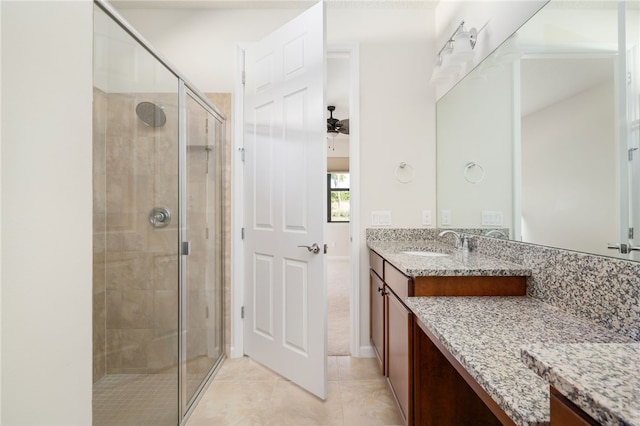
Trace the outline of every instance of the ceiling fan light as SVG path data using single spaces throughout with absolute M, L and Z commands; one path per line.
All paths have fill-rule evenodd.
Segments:
M 334 138 L 336 135 L 340 133 L 344 134 L 349 135 L 349 119 L 340 120 L 333 117 L 333 111 L 335 111 L 335 106 L 330 105 L 327 108 L 330 113 L 330 116 L 327 120 L 327 134 L 332 134 Z

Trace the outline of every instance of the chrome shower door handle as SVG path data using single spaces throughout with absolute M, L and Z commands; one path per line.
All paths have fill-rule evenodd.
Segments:
M 310 252 L 314 252 L 312 253 L 317 254 L 320 252 L 320 248 L 318 244 L 317 243 L 313 243 L 311 246 L 301 245 L 297 246 L 299 247 L 306 248 Z
M 163 228 L 169 225 L 171 221 L 171 214 L 168 208 L 164 207 L 154 207 L 149 214 L 149 222 L 156 228 Z
M 633 251 L 640 251 L 640 246 L 634 246 L 630 244 L 625 243 L 621 243 L 615 244 L 609 243 L 607 246 L 608 249 L 613 249 L 617 250 L 622 254 L 628 254 L 632 252 Z

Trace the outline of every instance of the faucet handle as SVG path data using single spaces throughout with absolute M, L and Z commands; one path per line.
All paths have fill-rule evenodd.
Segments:
M 468 252 L 469 250 L 469 242 L 471 241 L 472 237 L 467 235 L 463 235 L 461 236 L 461 240 L 462 242 L 461 247 L 463 251 Z

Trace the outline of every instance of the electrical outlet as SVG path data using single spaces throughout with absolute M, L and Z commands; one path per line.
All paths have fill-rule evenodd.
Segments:
M 429 210 L 423 210 L 422 215 L 422 222 L 423 226 L 429 226 L 432 224 L 431 221 L 431 211 Z
M 442 210 L 442 225 L 445 226 L 450 226 L 451 224 L 451 211 L 449 210 Z

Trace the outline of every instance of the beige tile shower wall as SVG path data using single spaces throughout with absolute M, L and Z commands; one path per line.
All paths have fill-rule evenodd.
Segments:
M 223 295 L 224 299 L 223 310 L 224 334 L 224 352 L 227 357 L 230 353 L 231 319 L 231 180 L 232 148 L 231 130 L 233 126 L 232 116 L 231 93 L 207 93 L 206 97 L 226 116 L 225 131 L 224 156 L 224 166 L 223 213 L 224 234 L 223 245 Z
M 178 351 L 178 239 L 176 218 L 178 203 L 177 99 L 175 94 L 108 94 L 106 132 L 105 229 L 96 229 L 106 234 L 105 272 L 106 328 L 106 374 L 147 373 L 165 370 L 176 366 Z M 151 128 L 135 117 L 135 106 L 142 101 L 149 101 L 163 105 L 168 120 L 163 127 Z M 167 228 L 153 228 L 148 220 L 149 211 L 155 206 L 166 206 L 175 216 Z
M 173 214 L 177 212 L 177 112 L 174 95 L 158 95 L 106 94 L 96 89 L 94 100 L 94 358 L 94 382 L 106 374 L 156 372 L 175 367 L 177 362 L 178 286 L 178 266 L 176 221 L 164 229 L 153 229 L 146 218 L 150 208 L 157 205 L 167 206 Z M 209 98 L 228 119 L 225 134 L 223 211 L 225 231 L 223 244 L 224 254 L 223 316 L 224 320 L 224 352 L 228 355 L 230 346 L 230 167 L 231 163 L 230 134 L 231 94 L 209 94 Z M 167 119 L 166 126 L 155 129 L 144 125 L 135 117 L 135 105 L 144 100 L 163 104 Z M 203 306 L 203 295 L 189 294 L 194 306 Z M 206 353 L 206 347 L 194 347 L 192 353 Z M 192 182 L 191 189 L 197 193 L 198 182 Z M 195 309 L 193 314 L 200 318 L 205 317 Z M 197 346 L 199 339 L 190 339 Z

